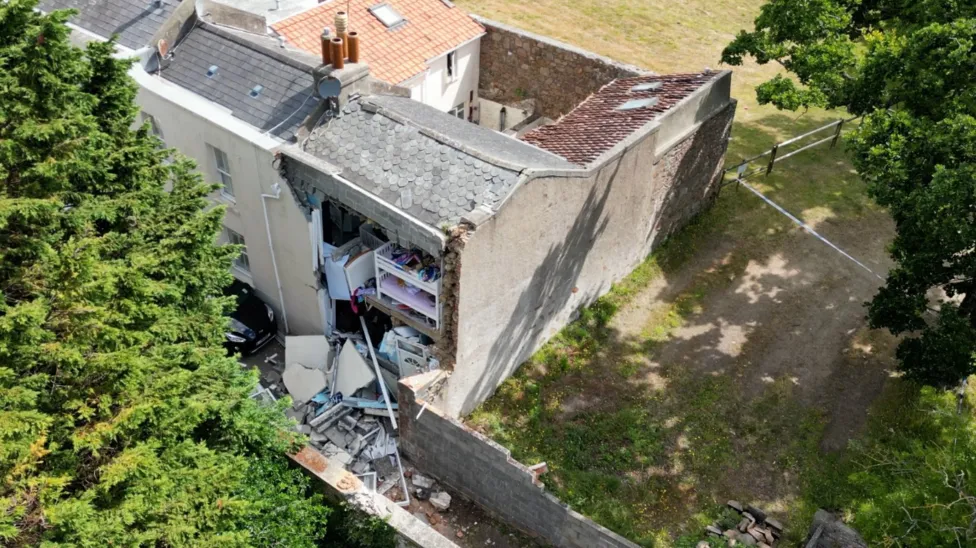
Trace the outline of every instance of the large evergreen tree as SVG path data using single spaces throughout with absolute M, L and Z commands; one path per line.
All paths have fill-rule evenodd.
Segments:
M 32 0 L 0 1 L 0 485 L 0 546 L 31 546 L 48 543 L 84 546 L 312 546 L 322 536 L 327 511 L 301 474 L 286 465 L 284 453 L 297 442 L 279 409 L 263 406 L 248 397 L 256 382 L 221 347 L 229 301 L 220 296 L 235 249 L 214 245 L 224 211 L 210 207 L 206 197 L 215 186 L 203 183 L 189 161 L 156 147 L 160 144 L 145 128 L 131 131 L 137 112 L 134 84 L 127 78 L 128 62 L 113 59 L 111 43 L 92 43 L 83 51 L 68 44 L 67 12 L 39 15 Z
M 855 166 L 876 202 L 890 209 L 898 232 L 889 252 L 897 263 L 869 307 L 871 326 L 888 328 L 896 334 L 908 333 L 897 352 L 907 378 L 938 387 L 950 387 L 976 372 L 976 104 L 976 1 L 966 0 L 769 0 L 763 7 L 752 32 L 742 31 L 723 53 L 723 61 L 737 66 L 748 55 L 761 63 L 778 62 L 794 77 L 778 76 L 756 88 L 759 100 L 788 110 L 812 106 L 841 107 L 865 118 L 848 143 Z

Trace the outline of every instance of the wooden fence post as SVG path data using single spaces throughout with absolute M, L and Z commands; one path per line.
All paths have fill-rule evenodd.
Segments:
M 778 150 L 779 145 L 777 143 L 771 150 L 770 159 L 768 163 L 766 171 L 766 175 L 768 176 L 772 170 L 775 162 Z
M 834 148 L 840 137 L 842 129 L 844 123 L 844 119 L 838 121 L 835 133 L 830 145 L 830 148 Z

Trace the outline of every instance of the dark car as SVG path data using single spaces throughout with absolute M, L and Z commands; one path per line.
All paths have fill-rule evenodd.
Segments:
M 273 309 L 259 298 L 252 287 L 238 280 L 234 282 L 224 290 L 224 295 L 237 297 L 237 307 L 230 315 L 230 329 L 226 334 L 225 346 L 230 354 L 238 353 L 244 356 L 252 354 L 264 346 L 273 339 L 277 332 L 276 322 Z

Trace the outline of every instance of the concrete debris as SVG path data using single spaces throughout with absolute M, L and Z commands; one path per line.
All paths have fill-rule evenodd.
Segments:
M 384 495 L 392 489 L 396 484 L 396 479 L 387 479 L 377 488 L 377 492 L 382 495 Z
M 300 423 L 304 421 L 305 417 L 304 411 L 300 412 L 296 411 L 293 409 L 287 409 L 284 414 L 289 418 L 293 419 L 297 422 Z
M 326 388 L 326 376 L 324 372 L 318 369 L 312 369 L 298 363 L 294 363 L 286 366 L 283 376 L 283 381 L 288 392 L 292 397 L 293 401 L 303 403 L 308 401 L 314 396 Z
M 309 434 L 310 440 L 313 444 L 323 444 L 328 441 L 328 437 L 325 435 L 315 431 L 313 431 Z
M 418 473 L 414 473 L 411 478 L 413 485 L 417 487 L 428 489 L 432 488 L 434 484 L 434 480 Z
M 350 396 L 374 381 L 376 377 L 371 368 L 356 349 L 352 340 L 347 339 L 339 355 L 336 385 L 333 394 L 341 394 L 345 397 Z
M 356 474 L 365 474 L 369 468 L 369 464 L 361 460 L 357 460 L 352 463 L 351 470 Z M 373 474 L 375 480 L 375 472 L 370 472 Z
M 429 501 L 438 511 L 445 511 L 449 508 L 451 501 L 451 497 L 448 493 L 441 491 L 433 493 L 430 497 Z
M 332 357 L 333 350 L 327 338 L 321 334 L 312 336 L 286 336 L 285 341 L 285 359 L 286 365 L 295 364 L 302 364 L 307 368 L 325 371 L 332 362 Z
M 366 333 L 340 333 L 334 330 L 330 336 L 291 337 L 287 339 L 284 367 L 273 367 L 271 372 L 264 371 L 264 380 L 279 383 L 280 387 L 270 398 L 291 395 L 293 406 L 285 411 L 297 424 L 295 429 L 308 435 L 310 446 L 360 479 L 367 488 L 381 494 L 396 504 L 409 510 L 416 509 L 416 502 L 411 507 L 411 497 L 429 501 L 424 521 L 429 522 L 444 519 L 436 513 L 446 511 L 451 505 L 451 495 L 438 489 L 434 480 L 411 469 L 404 471 L 398 447 L 396 388 L 398 376 L 380 363 Z M 535 466 L 536 473 L 545 473 L 545 463 Z
M 760 548 L 774 548 L 782 535 L 783 527 L 780 522 L 767 516 L 765 511 L 750 505 L 744 507 L 738 501 L 730 500 L 726 506 L 740 514 L 741 519 L 735 528 L 723 530 L 717 522 L 707 526 L 704 531 L 706 536 L 722 538 L 728 546 L 756 546 Z

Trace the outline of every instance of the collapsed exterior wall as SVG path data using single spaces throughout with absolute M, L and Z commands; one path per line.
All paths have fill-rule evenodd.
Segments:
M 369 489 L 353 474 L 345 470 L 343 466 L 309 447 L 304 448 L 290 457 L 295 464 L 303 469 L 312 479 L 318 483 L 325 497 L 334 502 L 345 502 L 354 508 L 367 514 L 381 518 L 397 531 L 398 546 L 405 546 L 427 548 L 458 548 L 456 544 L 449 540 L 389 499 Z
M 402 380 L 399 384 L 400 426 L 400 446 L 405 455 L 417 466 L 507 523 L 535 537 L 540 537 L 557 547 L 580 548 L 602 547 L 615 548 L 638 548 L 635 544 L 574 511 L 545 490 L 529 468 L 512 459 L 508 450 L 445 415 L 428 402 L 428 389 L 433 388 L 445 373 L 432 372 Z
M 716 194 L 735 107 L 728 94 L 729 77 L 722 77 L 714 85 L 675 107 L 650 131 L 624 146 L 594 172 L 578 176 L 557 175 L 536 177 L 519 187 L 497 213 L 472 231 L 464 251 L 460 285 L 457 363 L 440 406 L 451 416 L 466 415 L 489 396 L 526 359 L 573 318 L 577 311 L 608 291 L 612 284 L 630 273 L 656 247 L 712 203 Z
M 493 101 L 509 104 L 532 98 L 536 100 L 536 114 L 554 119 L 570 111 L 590 95 L 616 78 L 636 76 L 647 73 L 637 67 L 626 65 L 558 41 L 476 16 L 474 18 L 485 27 L 487 34 L 481 41 L 480 64 L 480 96 Z

